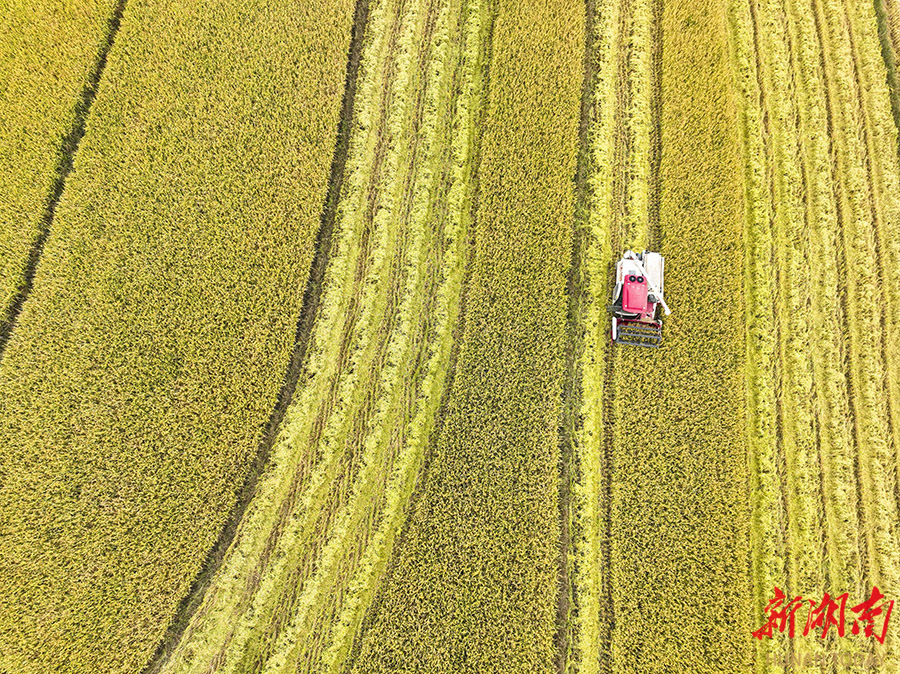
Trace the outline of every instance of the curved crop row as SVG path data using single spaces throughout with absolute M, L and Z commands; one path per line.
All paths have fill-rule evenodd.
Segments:
M 0 354 L 6 323 L 11 317 L 12 305 L 23 284 L 32 248 L 41 235 L 48 209 L 57 196 L 53 194 L 74 149 L 73 127 L 86 112 L 84 99 L 96 85 L 97 62 L 109 37 L 110 24 L 117 6 L 116 0 L 81 0 L 63 4 L 47 1 L 6 3 L 0 16 L 0 178 L 0 327 Z
M 464 329 L 448 407 L 403 538 L 365 628 L 353 671 L 552 672 L 558 593 L 558 425 L 566 316 L 565 279 L 570 258 L 572 198 L 583 49 L 583 8 L 564 2 L 502 2 L 497 3 L 490 53 L 488 106 L 480 149 L 478 207 L 465 300 Z
M 128 6 L 114 44 L 30 294 L 0 367 L 0 564 L 0 669 L 14 672 L 136 672 L 148 662 L 216 542 L 237 499 L 284 381 L 329 185 L 329 172 L 339 125 L 355 3 L 350 0 L 305 3 L 148 0 Z
M 364 614 L 377 587 L 406 510 L 442 396 L 458 310 L 469 207 L 473 136 L 477 111 L 484 16 L 477 3 L 409 1 L 375 3 L 371 9 L 358 96 L 357 124 L 351 142 L 346 189 L 338 205 L 337 239 L 302 383 L 287 413 L 272 458 L 234 542 L 203 603 L 164 672 L 202 672 L 214 667 L 223 672 L 343 671 Z

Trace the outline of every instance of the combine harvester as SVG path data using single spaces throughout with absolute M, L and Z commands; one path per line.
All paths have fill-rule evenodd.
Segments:
M 663 298 L 664 272 L 664 257 L 659 253 L 644 251 L 641 255 L 628 250 L 616 264 L 616 280 L 611 304 L 609 308 L 612 313 L 611 340 L 617 344 L 626 344 L 656 348 L 660 346 L 662 339 L 662 320 L 655 317 L 659 305 L 667 316 L 671 313 Z

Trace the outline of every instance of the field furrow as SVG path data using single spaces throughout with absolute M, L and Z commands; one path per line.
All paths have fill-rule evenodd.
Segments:
M 329 172 L 337 140 L 355 4 L 347 1 L 293 5 L 265 1 L 183 3 L 153 0 L 128 6 L 124 14 L 28 300 L 0 367 L 0 464 L 5 477 L 0 495 L 3 522 L 14 521 L 0 541 L 0 620 L 0 668 L 18 672 L 135 672 L 148 663 L 219 537 L 247 478 L 286 375 L 329 184 Z
M 5 2 L 0 20 L 0 193 L 0 357 L 29 290 L 49 228 L 86 121 L 124 5 L 121 0 L 80 0 L 61 7 L 55 2 Z
M 583 50 L 583 9 L 568 3 L 497 3 L 490 50 L 488 104 L 480 153 L 477 217 L 467 287 L 463 336 L 449 402 L 429 466 L 409 522 L 365 631 L 353 671 L 406 671 L 549 672 L 554 668 L 559 562 L 557 552 L 559 529 L 557 429 L 562 382 L 566 268 L 570 259 L 572 195 Z
M 478 4 L 433 0 L 384 1 L 371 7 L 357 95 L 357 127 L 351 137 L 345 191 L 338 204 L 337 235 L 307 364 L 295 398 L 287 412 L 272 459 L 233 544 L 202 605 L 164 670 L 174 672 L 207 671 L 211 666 L 222 672 L 341 671 L 386 565 L 420 469 L 442 395 L 458 312 L 471 190 L 470 186 L 486 16 Z

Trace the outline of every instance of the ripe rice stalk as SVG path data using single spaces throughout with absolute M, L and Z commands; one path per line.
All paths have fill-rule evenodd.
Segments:
M 565 278 L 570 257 L 572 196 L 581 76 L 583 9 L 563 2 L 498 3 L 490 47 L 488 103 L 480 149 L 478 208 L 465 301 L 465 324 L 449 405 L 410 523 L 386 584 L 376 599 L 353 672 L 391 671 L 400 660 L 413 671 L 442 671 L 461 667 L 483 672 L 550 672 L 553 667 L 558 570 L 557 433 L 563 364 L 561 357 L 566 318 Z
M 298 486 L 298 496 L 277 535 L 272 554 L 253 597 L 226 644 L 226 671 L 261 667 L 268 660 L 280 634 L 287 627 L 298 600 L 340 512 L 350 497 L 351 486 L 359 471 L 362 446 L 359 430 L 376 406 L 375 388 L 384 360 L 387 343 L 380 335 L 390 330 L 405 236 L 390 223 L 406 173 L 408 146 L 404 127 L 409 117 L 412 62 L 410 54 L 424 19 L 420 4 L 408 3 L 399 8 L 397 50 L 386 52 L 390 60 L 378 66 L 394 73 L 385 100 L 389 101 L 378 130 L 389 142 L 377 144 L 372 166 L 363 168 L 370 178 L 361 211 L 354 217 L 370 218 L 370 255 L 364 269 L 358 267 L 354 274 L 358 282 L 354 291 L 357 310 L 349 315 L 339 341 L 313 345 L 313 349 L 321 349 L 324 357 L 344 364 L 333 384 L 332 393 L 319 398 L 309 398 L 306 390 L 298 392 L 296 403 L 307 417 L 295 427 L 283 426 L 281 433 L 295 438 L 306 451 L 315 448 L 316 460 L 307 480 Z M 371 200 L 377 188 L 377 203 Z
M 79 126 L 83 125 L 89 100 L 98 86 L 100 59 L 107 48 L 118 3 L 114 0 L 80 0 L 62 5 L 47 1 L 7 3 L 0 17 L 0 141 L 0 254 L 0 329 L 6 328 L 17 295 L 22 292 L 31 254 L 46 228 L 77 143 Z
M 137 3 L 125 12 L 36 276 L 34 287 L 0 367 L 0 472 L 18 476 L 4 485 L 3 520 L 17 522 L 0 541 L 0 599 L 1 667 L 18 672 L 47 672 L 64 663 L 69 672 L 135 672 L 148 662 L 220 534 L 257 452 L 290 356 L 326 194 L 339 119 L 355 3 L 346 1 L 298 5 L 255 0 L 251 2 Z
M 333 251 L 325 278 L 319 315 L 316 319 L 304 373 L 298 386 L 298 402 L 289 406 L 266 471 L 258 483 L 255 495 L 241 523 L 238 534 L 204 600 L 163 672 L 202 671 L 218 658 L 222 645 L 231 641 L 238 617 L 246 612 L 259 584 L 260 563 L 268 560 L 273 532 L 281 532 L 286 508 L 291 508 L 297 483 L 305 479 L 315 457 L 310 455 L 306 442 L 316 422 L 310 411 L 317 401 L 328 401 L 330 384 L 338 376 L 339 362 L 326 347 L 341 343 L 344 320 L 349 313 L 355 289 L 356 269 L 362 264 L 364 216 L 370 180 L 369 172 L 377 152 L 381 95 L 385 73 L 382 65 L 388 57 L 389 29 L 399 2 L 374 3 L 369 14 L 367 37 L 363 52 L 355 111 L 355 132 L 351 133 L 346 166 L 345 190 L 338 204 L 337 227 Z
M 612 496 L 612 566 L 615 625 L 611 652 L 613 671 L 635 672 L 709 668 L 711 658 L 722 671 L 742 671 L 751 660 L 750 625 L 753 592 L 748 571 L 750 522 L 747 513 L 747 437 L 744 412 L 745 378 L 742 174 L 737 103 L 729 64 L 725 2 L 663 2 L 662 23 L 660 229 L 667 262 L 666 294 L 674 313 L 665 320 L 666 342 L 660 350 L 620 349 L 615 352 L 615 431 Z M 728 307 L 726 312 L 707 317 L 709 306 Z M 697 279 L 703 279 L 703 292 L 697 292 Z M 705 597 L 695 605 L 688 597 Z M 640 595 L 640 610 L 633 599 Z

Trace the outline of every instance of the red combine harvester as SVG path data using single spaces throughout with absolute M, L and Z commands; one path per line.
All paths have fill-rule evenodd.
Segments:
M 648 251 L 638 254 L 628 250 L 616 264 L 616 280 L 611 304 L 609 308 L 612 314 L 611 340 L 617 344 L 626 344 L 656 348 L 660 346 L 662 339 L 662 321 L 656 317 L 657 307 L 661 306 L 666 316 L 671 313 L 663 298 L 664 257 L 660 254 Z

